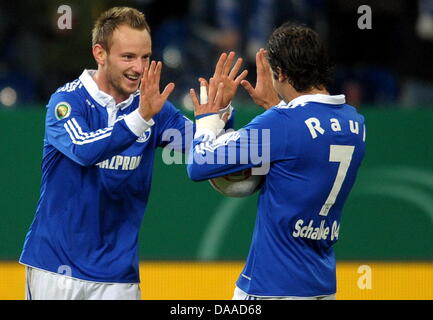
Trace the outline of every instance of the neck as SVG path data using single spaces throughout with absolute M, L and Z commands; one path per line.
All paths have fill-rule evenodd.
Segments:
M 117 104 L 128 99 L 129 95 L 122 94 L 117 91 L 109 82 L 103 71 L 99 68 L 93 76 L 93 79 L 97 85 L 99 89 L 100 90 L 106 93 L 111 96 L 112 96 L 116 103 Z
M 307 95 L 322 94 L 329 95 L 329 92 L 324 88 L 313 88 L 309 90 L 303 91 L 302 92 L 296 91 L 292 86 L 291 90 L 287 90 L 285 97 L 284 95 L 284 100 L 287 102 L 289 102 L 300 96 Z

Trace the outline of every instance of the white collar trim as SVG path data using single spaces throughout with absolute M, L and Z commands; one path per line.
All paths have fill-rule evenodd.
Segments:
M 93 99 L 99 104 L 104 107 L 113 106 L 117 109 L 124 109 L 130 105 L 131 105 L 136 94 L 131 94 L 128 99 L 125 100 L 116 105 L 114 98 L 110 95 L 100 90 L 93 78 L 93 76 L 96 72 L 96 70 L 89 70 L 85 69 L 79 78 L 85 88 Z
M 315 94 L 310 94 L 312 95 L 303 95 L 296 98 L 291 101 L 285 105 L 281 104 L 283 103 L 278 104 L 279 108 L 294 108 L 298 106 L 302 106 L 309 102 L 316 102 L 325 104 L 338 105 L 344 104 L 346 102 L 344 94 L 338 95 Z

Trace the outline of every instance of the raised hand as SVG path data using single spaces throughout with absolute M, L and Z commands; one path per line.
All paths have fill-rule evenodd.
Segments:
M 265 109 L 268 109 L 278 104 L 280 100 L 272 82 L 272 72 L 268 61 L 265 56 L 266 51 L 264 49 L 260 49 L 256 55 L 256 62 L 257 76 L 256 87 L 254 88 L 249 81 L 245 80 L 241 80 L 241 84 L 251 97 L 255 103 L 261 106 Z
M 237 91 L 239 85 L 243 79 L 247 76 L 248 72 L 246 69 L 238 75 L 240 69 L 243 61 L 242 58 L 238 58 L 232 68 L 233 63 L 235 56 L 235 52 L 231 51 L 227 56 L 227 53 L 222 53 L 216 65 L 214 74 L 212 78 L 218 83 L 222 82 L 224 85 L 224 91 L 222 99 L 222 103 L 221 107 L 224 108 L 231 102 L 235 95 Z M 207 84 L 206 80 L 203 78 L 199 78 L 199 81 L 202 87 L 203 82 Z
M 164 89 L 162 93 L 160 93 L 160 77 L 162 68 L 162 64 L 159 60 L 159 62 L 152 61 L 150 65 L 145 67 L 143 75 L 141 80 L 140 95 L 140 102 L 138 110 L 140 114 L 145 120 L 149 120 L 156 114 L 161 110 L 165 102 L 174 89 L 175 86 L 174 83 L 169 83 Z
M 218 113 L 222 106 L 223 97 L 224 93 L 224 84 L 221 82 L 217 82 L 215 79 L 211 78 L 207 87 L 207 82 L 202 81 L 200 85 L 206 89 L 208 87 L 207 97 L 207 101 L 202 101 L 200 102 L 194 89 L 190 89 L 190 94 L 194 107 L 195 116 L 197 116 L 209 113 Z

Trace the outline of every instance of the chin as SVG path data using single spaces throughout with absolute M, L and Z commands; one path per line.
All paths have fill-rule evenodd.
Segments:
M 138 86 L 134 88 L 132 87 L 126 86 L 125 85 L 122 89 L 123 94 L 126 96 L 128 96 L 135 93 L 138 89 Z
M 124 91 L 129 93 L 130 94 L 135 93 L 139 88 L 139 84 L 134 86 L 128 85 L 126 85 L 123 87 Z

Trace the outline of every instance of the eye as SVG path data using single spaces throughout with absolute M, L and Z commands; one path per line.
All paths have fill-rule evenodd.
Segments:
M 130 60 L 134 57 L 131 55 L 123 55 L 122 57 L 126 60 Z

